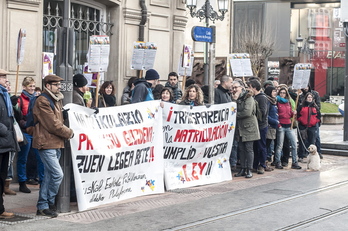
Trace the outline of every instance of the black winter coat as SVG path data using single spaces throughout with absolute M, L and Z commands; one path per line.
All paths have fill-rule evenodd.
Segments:
M 8 117 L 8 109 L 7 109 L 5 101 L 2 94 L 0 92 L 0 154 L 15 151 L 19 151 L 19 147 L 14 130 L 14 118 L 12 117 Z M 3 93 L 6 94 L 8 93 Z

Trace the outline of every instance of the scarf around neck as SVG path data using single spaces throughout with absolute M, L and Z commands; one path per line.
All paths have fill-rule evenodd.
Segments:
M 35 92 L 32 94 L 31 94 L 25 90 L 23 90 L 22 93 L 29 98 L 29 100 L 33 98 L 34 96 L 35 98 Z
M 108 106 L 115 106 L 116 104 L 116 97 L 113 95 L 111 95 L 103 94 L 103 97 L 105 101 L 107 107 Z
M 285 104 L 283 103 L 287 103 L 290 101 L 287 99 L 283 98 L 278 95 L 277 98 L 277 102 L 281 103 Z
M 12 117 L 13 116 L 12 111 L 13 111 L 12 106 L 12 105 L 8 91 L 4 86 L 0 85 L 0 94 L 2 94 L 7 108 L 7 111 L 8 117 Z

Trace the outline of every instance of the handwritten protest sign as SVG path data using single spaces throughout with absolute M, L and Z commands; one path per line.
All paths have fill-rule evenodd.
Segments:
M 164 143 L 163 152 L 164 150 L 165 181 L 166 189 L 184 188 L 201 185 L 220 182 L 232 179 L 229 161 L 235 128 L 236 114 L 236 103 L 229 103 L 216 105 L 212 105 L 208 108 L 204 106 L 199 106 L 193 107 L 164 103 L 163 114 L 163 121 Z
M 162 109 L 159 105 L 159 101 L 148 101 L 136 105 L 128 105 L 116 107 L 100 108 L 98 114 L 93 114 L 94 110 L 74 104 L 68 104 L 64 108 L 70 108 L 69 115 L 69 120 L 70 126 L 74 131 L 74 136 L 71 140 L 72 160 L 79 211 L 81 211 L 100 205 L 139 196 L 160 193 L 164 193 L 163 172 L 163 162 L 162 113 Z
M 293 79 L 292 88 L 295 89 L 300 89 L 305 88 L 309 85 L 308 84 L 310 78 L 311 68 L 311 64 L 309 63 L 297 63 L 294 68 L 294 72 Z

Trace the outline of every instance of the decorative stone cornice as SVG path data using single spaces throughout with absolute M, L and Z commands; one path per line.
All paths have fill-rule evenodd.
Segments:
M 14 2 L 29 4 L 39 5 L 42 1 L 43 0 L 8 0 L 9 4 L 11 2 L 16 3 Z
M 140 23 L 142 15 L 141 16 L 141 11 L 139 10 L 137 10 L 129 8 L 124 8 L 123 10 L 124 20 L 127 22 L 134 21 L 132 22 L 137 21 L 135 22 Z
M 173 20 L 173 29 L 176 30 L 181 31 L 185 31 L 188 20 L 189 19 L 185 16 L 182 16 L 174 15 Z

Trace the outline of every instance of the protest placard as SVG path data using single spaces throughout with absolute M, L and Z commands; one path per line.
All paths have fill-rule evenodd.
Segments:
M 297 63 L 294 68 L 294 72 L 292 86 L 293 89 L 302 89 L 307 87 L 308 85 L 309 80 L 311 71 L 311 64 L 309 63 Z
M 235 128 L 236 114 L 236 103 L 231 103 L 212 105 L 208 108 L 204 106 L 200 106 L 192 107 L 184 105 L 177 105 L 168 103 L 164 103 L 163 114 L 164 164 L 165 168 L 164 172 L 166 189 L 185 188 L 195 186 L 220 182 L 232 179 L 229 161 Z
M 90 36 L 89 48 L 87 57 L 88 63 L 88 72 L 106 72 L 108 67 L 110 50 L 110 41 L 109 36 L 103 35 L 92 35 L 94 36 Z
M 164 193 L 163 172 L 163 155 L 162 120 L 162 109 L 159 105 L 159 101 L 148 101 L 137 104 L 136 108 L 134 105 L 129 105 L 114 107 L 100 108 L 98 114 L 93 114 L 94 110 L 74 104 L 69 104 L 64 107 L 69 109 L 69 123 L 74 132 L 74 137 L 70 140 L 74 175 L 79 212 L 100 205 L 135 197 L 145 195 L 160 193 Z
M 234 77 L 238 77 L 253 76 L 253 72 L 251 67 L 250 56 L 249 54 L 245 53 L 232 53 L 234 54 L 230 54 L 229 57 L 231 67 L 233 74 Z
M 131 63 L 131 69 L 140 70 L 145 70 L 152 69 L 154 65 L 157 50 L 157 46 L 155 43 L 151 42 L 134 42 L 133 47 L 133 51 Z

